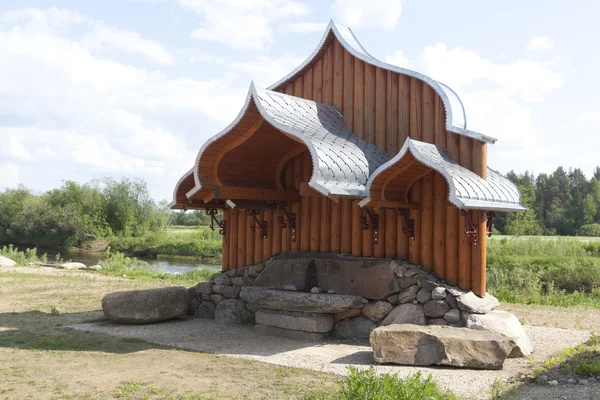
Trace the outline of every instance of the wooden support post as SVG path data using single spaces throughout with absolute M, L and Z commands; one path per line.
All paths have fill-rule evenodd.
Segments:
M 264 210 L 264 221 L 267 222 L 267 237 L 261 240 L 263 248 L 262 254 L 263 258 L 263 261 L 270 259 L 273 254 L 273 227 L 274 223 L 273 214 L 274 212 L 271 210 Z
M 352 200 L 348 199 L 341 200 L 342 205 L 341 216 L 341 253 L 344 254 L 348 254 L 348 255 L 352 253 Z
M 459 247 L 458 276 L 458 286 L 464 289 L 471 289 L 471 275 L 472 267 L 471 263 L 472 253 L 472 248 L 471 239 L 467 237 L 464 232 L 465 228 L 465 216 L 461 213 L 457 228 L 459 232 Z M 464 167 L 470 170 L 472 169 L 472 139 L 468 138 L 464 136 L 460 136 L 459 147 L 459 164 Z
M 238 210 L 235 208 L 230 210 L 230 220 L 227 224 L 227 235 L 230 239 L 229 256 L 229 260 L 230 268 L 238 268 L 238 242 L 237 238 L 238 232 Z
M 362 255 L 362 243 L 363 231 L 362 226 L 360 223 L 360 218 L 362 215 L 362 209 L 358 205 L 358 200 L 352 201 L 352 249 L 351 254 L 358 257 Z
M 331 240 L 331 200 L 325 197 L 321 197 L 321 204 L 320 227 L 320 245 L 319 247 L 321 252 L 330 252 Z
M 459 226 L 459 210 L 452 205 L 446 205 L 446 216 L 445 239 L 446 248 L 445 253 L 446 257 L 445 264 L 445 274 L 447 283 L 451 285 L 458 285 L 458 233 L 457 226 Z
M 370 64 L 366 63 L 365 66 L 364 99 L 364 140 L 375 145 L 375 71 L 376 67 Z
M 396 246 L 397 240 L 397 213 L 395 209 L 387 209 L 379 211 L 385 213 L 385 257 L 390 258 L 397 258 L 397 250 Z
M 365 74 L 365 63 L 357 58 L 354 58 L 354 89 L 353 87 L 354 96 L 353 100 L 354 104 L 353 127 L 352 132 L 361 139 L 364 139 L 364 100 L 365 88 L 364 84 Z
M 331 240 L 330 251 L 333 253 L 340 253 L 341 249 L 341 218 L 342 204 L 342 200 L 337 201 L 339 202 L 330 201 L 331 209 Z
M 301 196 L 301 209 L 300 240 L 300 251 L 307 252 L 311 250 L 311 211 L 310 207 L 311 205 L 311 199 L 306 196 Z M 301 156 L 302 164 L 302 176 L 301 180 L 307 182 L 310 178 L 311 162 L 307 152 Z
M 230 250 L 230 234 L 226 231 L 222 238 L 222 270 L 225 271 L 236 267 L 231 267 L 229 262 Z M 230 209 L 223 210 L 223 221 L 225 222 L 225 226 L 229 229 L 230 217 L 230 211 Z
M 487 242 L 486 227 L 486 215 L 485 211 L 473 211 L 473 223 L 476 228 L 477 226 L 479 234 L 477 246 L 473 245 L 472 260 L 472 276 L 471 287 L 474 293 L 481 296 L 484 296 L 486 291 L 486 246 Z
M 243 209 L 238 209 L 238 260 L 237 267 L 240 268 L 246 266 L 246 239 L 247 223 L 246 225 L 247 217 L 245 214 Z
M 421 207 L 421 214 L 420 233 L 416 233 L 421 237 L 421 265 L 425 271 L 431 271 L 433 266 L 433 231 L 433 172 L 430 172 L 421 179 L 422 186 Z
M 445 269 L 446 259 L 445 255 L 446 249 L 445 237 L 446 213 L 445 205 L 447 197 L 448 188 L 445 179 L 437 172 L 433 172 L 434 183 L 433 216 L 433 246 L 432 250 L 433 256 L 433 273 L 440 279 L 446 279 L 446 271 Z
M 254 258 L 255 244 L 254 246 L 255 238 L 255 231 L 260 231 L 260 227 L 256 227 L 254 230 L 249 227 L 253 225 L 257 225 L 254 220 L 254 216 L 246 216 L 246 257 L 245 264 L 250 265 L 254 264 Z
M 414 225 L 416 230 L 415 235 L 413 240 L 409 238 L 408 245 L 408 260 L 412 263 L 417 264 L 421 264 L 421 234 L 420 230 L 421 228 L 420 217 L 421 213 L 420 209 L 410 209 L 410 218 L 414 220 Z M 421 201 L 421 181 L 415 183 L 412 187 L 409 192 L 409 200 L 416 203 Z
M 373 210 L 374 214 L 377 215 L 378 221 L 378 226 L 376 230 L 373 229 L 373 235 L 377 235 L 377 240 L 374 244 L 374 256 L 380 258 L 385 257 L 386 229 L 387 229 L 386 222 L 386 216 L 384 208 L 379 210 Z
M 262 262 L 263 254 L 263 238 L 261 235 L 260 229 L 254 229 L 254 244 L 253 259 L 253 263 L 256 264 Z M 265 211 L 261 211 L 257 216 L 258 220 L 262 222 L 264 221 L 264 217 Z M 267 230 L 269 229 L 267 225 Z M 268 231 L 267 232 L 268 237 Z
M 320 252 L 320 228 L 321 226 L 320 221 L 322 217 L 321 214 L 321 199 L 315 196 L 310 198 L 310 226 L 311 230 L 310 237 L 310 252 Z

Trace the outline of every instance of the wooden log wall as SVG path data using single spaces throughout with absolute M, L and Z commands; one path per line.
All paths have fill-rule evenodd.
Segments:
M 374 243 L 374 231 L 370 222 L 368 229 L 363 229 L 359 219 L 367 213 L 352 199 L 341 199 L 337 203 L 308 189 L 311 196 L 303 196 L 299 202 L 290 204 L 287 211 L 296 213 L 295 242 L 289 227 L 282 229 L 276 221 L 281 211 L 263 211 L 257 218 L 268 222 L 268 234 L 266 239 L 250 233 L 248 227 L 253 221 L 240 210 L 231 210 L 224 213 L 228 226 L 228 237 L 222 242 L 229 257 L 223 257 L 223 269 L 243 267 L 248 264 L 266 260 L 280 252 L 297 251 L 331 252 L 369 257 L 390 257 L 409 260 L 451 284 L 485 294 L 485 235 L 480 235 L 479 245 L 475 246 L 464 234 L 464 217 L 458 209 L 447 204 L 448 187 L 445 179 L 436 172 L 431 172 L 416 183 L 409 193 L 409 200 L 420 204 L 420 209 L 410 210 L 410 217 L 415 220 L 415 237 L 412 241 L 403 230 L 402 219 L 395 210 L 378 209 L 379 222 L 378 241 Z M 484 177 L 487 166 L 486 144 L 445 130 L 445 108 L 440 97 L 429 85 L 415 78 L 382 69 L 359 60 L 344 49 L 335 38 L 330 37 L 320 54 L 302 71 L 275 90 L 335 106 L 342 112 L 346 124 L 355 135 L 386 150 L 390 156 L 396 155 L 408 137 L 447 148 L 450 155 L 462 165 Z M 307 152 L 288 161 L 282 173 L 282 181 L 287 188 L 299 189 L 301 182 L 309 182 L 312 166 Z M 472 218 L 481 231 L 485 233 L 485 214 L 474 212 Z

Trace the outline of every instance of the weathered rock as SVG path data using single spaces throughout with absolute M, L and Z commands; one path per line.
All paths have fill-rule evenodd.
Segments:
M 424 304 L 424 312 L 425 316 L 435 318 L 442 318 L 450 310 L 450 306 L 443 300 L 431 300 Z
M 424 289 L 431 292 L 432 291 L 437 287 L 439 287 L 439 283 L 432 279 L 430 279 L 424 278 L 420 280 L 423 289 Z
M 516 345 L 508 357 L 521 357 L 530 355 L 533 351 L 533 346 L 531 343 L 519 321 L 513 314 L 506 311 L 494 310 L 486 314 L 470 314 L 466 319 L 466 327 L 471 329 L 482 330 L 486 330 L 502 334 L 515 341 Z
M 321 314 L 301 312 L 292 312 L 269 310 L 260 310 L 255 313 L 255 320 L 257 324 L 276 327 L 285 329 L 319 333 L 329 332 L 333 327 L 333 318 L 331 314 Z
M 233 285 L 238 286 L 252 286 L 254 283 L 254 278 L 252 278 L 248 276 L 244 277 L 239 277 L 231 278 L 231 281 Z
M 322 342 L 329 336 L 329 332 L 321 333 L 307 332 L 287 329 L 271 326 L 257 324 L 255 327 L 255 332 L 262 335 L 282 337 L 303 342 Z
M 262 309 L 262 307 L 258 305 L 250 303 L 248 303 L 247 302 L 246 307 L 249 311 L 256 313 L 258 310 Z
M 87 266 L 85 264 L 78 262 L 68 262 L 60 265 L 59 268 L 70 270 L 82 270 L 87 269 Z
M 451 323 L 456 323 L 460 321 L 461 319 L 461 314 L 460 310 L 456 309 L 451 309 L 445 314 L 443 318 L 448 322 Z
M 500 305 L 499 301 L 495 297 L 488 293 L 487 292 L 485 297 L 480 297 L 471 291 L 467 293 L 460 296 L 456 299 L 459 308 L 470 313 L 481 314 L 485 314 L 491 311 Z
M 387 299 L 387 300 L 390 304 L 394 305 L 394 306 L 398 304 L 398 295 L 396 294 L 397 295 L 389 296 Z
M 202 302 L 202 300 L 196 297 L 192 297 L 194 298 L 191 298 L 190 303 L 188 310 L 188 315 L 193 316 L 195 312 Z M 188 290 L 188 296 L 189 294 L 189 288 Z
M 413 301 L 416 299 L 416 295 L 420 289 L 417 285 L 413 285 L 409 287 L 408 287 L 398 294 L 398 297 L 397 302 L 401 304 L 414 302 Z
M 211 295 L 203 294 L 199 295 L 201 296 L 202 300 L 209 301 L 211 301 Z
M 187 289 L 190 300 L 191 301 L 197 297 L 197 293 L 195 287 L 192 287 Z
M 263 308 L 287 311 L 300 311 L 320 313 L 337 313 L 352 308 L 362 308 L 367 301 L 360 297 L 356 296 L 320 293 L 316 294 L 301 292 L 294 292 L 274 290 L 254 286 L 250 287 L 242 287 L 240 297 L 243 301 L 259 305 Z
M 247 269 L 244 267 L 236 269 L 236 277 L 242 277 L 246 276 L 247 272 Z
M 242 288 L 235 286 L 225 286 L 222 291 L 221 294 L 225 297 L 229 299 L 233 299 L 238 297 Z
M 264 270 L 267 264 L 266 262 L 265 262 L 253 265 L 247 267 L 247 272 L 249 277 L 254 278 L 258 277 L 260 273 Z
M 401 289 L 405 289 L 409 287 L 418 283 L 418 281 L 416 277 L 404 277 L 402 278 L 398 278 L 397 281 Z
M 196 289 L 197 293 L 208 295 L 210 295 L 214 293 L 213 288 L 214 284 L 209 282 L 201 282 L 196 285 Z
M 310 292 L 314 294 L 322 293 L 324 291 L 320 288 L 318 287 L 315 287 L 311 288 Z
M 237 274 L 237 269 L 230 269 L 232 270 L 228 270 L 224 273 L 229 277 L 232 278 L 236 276 Z
M 219 273 L 217 273 L 213 274 L 209 280 L 209 282 L 214 282 L 216 279 L 228 277 L 227 276 L 225 273 L 221 272 Z
M 423 304 L 430 300 L 431 300 L 431 292 L 421 288 L 418 292 L 416 296 L 416 300 L 418 300 L 418 302 Z
M 214 293 L 218 294 L 222 294 L 223 293 L 223 289 L 227 286 L 219 284 L 215 284 L 213 287 L 213 289 Z
M 426 319 L 423 310 L 423 306 L 419 304 L 401 304 L 393 309 L 382 322 L 381 325 L 402 324 L 407 324 L 426 325 Z
M 245 308 L 244 304 L 241 300 L 235 299 L 228 299 L 222 301 L 215 307 L 214 318 L 217 323 L 226 324 L 241 324 L 246 325 L 254 323 L 254 314 Z
M 436 287 L 432 290 L 431 295 L 433 300 L 440 300 L 445 299 L 446 295 L 446 289 L 442 287 Z
M 430 325 L 425 327 L 408 324 L 398 325 L 384 326 L 377 328 L 371 333 L 370 342 L 373 349 L 375 361 L 379 363 L 389 363 L 424 366 L 429 365 L 449 365 L 458 367 L 500 370 L 514 345 L 512 341 L 504 336 L 494 332 Z
M 195 318 L 204 319 L 214 319 L 215 304 L 213 302 L 209 301 L 203 301 L 194 312 L 194 316 Z
M 376 328 L 376 323 L 364 316 L 361 316 L 353 318 L 345 319 L 337 323 L 335 327 L 331 332 L 333 336 L 339 339 L 349 339 L 361 341 L 368 341 L 372 330 Z
M 401 290 L 394 273 L 390 268 L 390 259 L 384 259 L 355 257 L 324 253 L 285 253 L 271 258 L 264 269 L 257 278 L 253 285 L 267 287 L 281 287 L 286 284 L 294 285 L 301 291 L 308 291 L 313 287 L 319 287 L 325 292 L 333 290 L 337 293 L 358 296 L 373 300 L 383 300 Z
M 362 315 L 362 309 L 356 308 L 352 309 L 350 309 L 337 313 L 333 314 L 334 320 L 336 322 L 345 319 L 355 317 Z
M 214 294 L 210 296 L 211 301 L 215 303 L 216 304 L 218 304 L 226 299 L 223 295 L 219 294 Z
M 445 326 L 449 325 L 448 321 L 442 318 L 432 318 L 427 320 L 427 325 L 432 325 Z
M 16 262 L 6 257 L 2 256 L 0 256 L 0 267 L 11 267 L 16 266 Z
M 221 276 L 214 279 L 215 286 L 220 285 L 231 285 L 231 278 L 227 276 Z M 214 291 L 214 288 L 213 289 Z
M 448 293 L 445 298 L 446 302 L 450 305 L 451 308 L 457 309 L 458 307 L 458 305 L 456 299 L 454 295 L 450 293 Z
M 362 312 L 363 315 L 376 322 L 380 321 L 386 317 L 392 309 L 394 307 L 386 301 L 378 301 L 376 302 L 367 304 L 363 307 Z
M 102 301 L 102 306 L 105 318 L 116 323 L 137 324 L 144 324 L 167 320 L 182 317 L 186 315 L 190 305 L 190 301 L 187 289 L 184 287 L 170 287 L 154 289 L 116 292 L 106 295 Z
M 391 260 L 390 267 L 394 272 L 398 278 L 409 277 L 416 275 L 422 271 L 419 266 L 409 263 L 405 261 L 397 260 Z

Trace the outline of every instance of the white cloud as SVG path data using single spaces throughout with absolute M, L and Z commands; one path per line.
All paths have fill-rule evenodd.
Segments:
M 580 120 L 589 121 L 600 122 L 600 111 L 593 112 L 591 111 L 589 112 L 587 112 L 580 114 L 579 118 Z
M 274 26 L 309 14 L 309 8 L 301 2 L 290 0 L 178 0 L 183 7 L 192 10 L 202 18 L 201 26 L 192 32 L 192 37 L 201 40 L 219 43 L 238 49 L 266 49 L 274 42 L 273 33 Z
M 327 26 L 327 23 L 307 22 L 297 22 L 293 23 L 287 23 L 282 25 L 281 28 L 283 31 L 297 33 L 307 33 L 320 32 L 324 32 Z
M 186 49 L 181 52 L 187 55 L 188 62 L 196 64 L 202 64 L 207 63 L 211 64 L 224 65 L 226 61 L 225 58 L 210 53 L 195 49 Z
M 364 28 L 371 28 L 382 29 L 388 31 L 394 30 L 402 12 L 402 4 L 404 0 L 372 0 L 368 1 L 360 0 L 335 0 L 334 4 L 330 7 L 334 16 L 343 24 L 355 29 Z
M 397 51 L 391 55 L 386 56 L 386 62 L 390 64 L 398 66 L 404 68 L 409 68 L 410 63 L 408 58 L 404 56 L 403 50 L 399 50 Z
M 553 48 L 553 42 L 549 37 L 545 36 L 536 36 L 531 39 L 529 43 L 528 48 L 532 50 L 539 51 L 549 50 Z
M 265 56 L 260 56 L 255 59 L 248 61 L 235 62 L 231 64 L 231 68 L 247 74 L 249 78 L 254 80 L 255 84 L 259 87 L 268 87 L 284 77 L 291 71 L 303 62 L 304 58 L 294 56 L 289 54 L 276 58 Z
M 26 149 L 21 140 L 17 137 L 10 137 L 3 140 L 3 145 L 0 149 L 0 155 L 10 158 L 23 161 L 30 160 L 32 157 L 31 153 Z
M 112 50 L 112 49 L 128 53 L 141 55 L 147 59 L 158 63 L 168 65 L 174 63 L 174 58 L 161 44 L 155 41 L 142 38 L 138 33 L 126 31 L 100 23 L 95 23 L 93 31 L 84 36 L 82 42 L 83 46 L 98 51 Z
M 19 168 L 16 164 L 9 162 L 0 163 L 0 188 L 14 188 L 18 186 L 20 182 L 19 173 Z

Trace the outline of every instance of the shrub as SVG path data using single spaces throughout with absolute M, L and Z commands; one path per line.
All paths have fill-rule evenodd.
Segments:
M 600 237 L 600 226 L 599 222 L 594 224 L 589 224 L 581 226 L 579 230 L 579 235 L 583 236 L 594 237 Z

